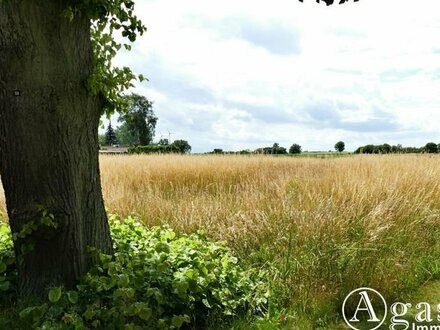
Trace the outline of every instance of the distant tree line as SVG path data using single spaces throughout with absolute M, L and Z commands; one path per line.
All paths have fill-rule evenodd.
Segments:
M 276 154 L 280 155 L 288 153 L 286 148 L 280 146 L 279 143 L 275 143 L 270 147 L 266 147 L 258 148 L 252 151 L 248 149 L 239 151 L 225 151 L 222 149 L 217 148 L 215 149 L 211 152 L 207 152 L 207 154 L 239 154 L 243 155 L 252 154 L 272 154 L 276 155 Z M 299 148 L 301 148 L 300 145 Z
M 140 146 L 132 146 L 128 148 L 128 152 L 134 154 L 147 154 L 176 153 L 180 153 L 182 154 L 191 152 L 191 147 L 186 140 L 176 140 L 171 144 L 160 144 Z
M 239 151 L 225 151 L 222 149 L 217 148 L 212 151 L 206 154 L 239 154 L 243 155 L 252 154 L 264 154 L 281 155 L 290 153 L 291 154 L 297 154 L 302 153 L 301 146 L 297 144 L 293 144 L 288 150 L 284 147 L 280 146 L 278 142 L 269 147 L 264 147 L 258 148 L 252 151 L 252 150 L 247 149 Z
M 400 144 L 394 145 L 390 145 L 386 143 L 381 145 L 375 145 L 369 144 L 358 148 L 353 152 L 356 154 L 383 154 L 400 153 L 404 154 L 405 153 L 436 153 L 440 152 L 440 145 L 433 142 L 429 142 L 424 146 L 419 148 L 417 147 L 404 147 Z
M 386 144 L 376 145 L 370 144 L 359 147 L 353 152 L 356 154 L 380 154 L 403 153 L 440 153 L 440 145 L 433 142 L 429 142 L 424 146 L 419 148 L 417 147 L 404 147 L 400 144 L 394 145 Z M 274 155 L 293 154 L 298 154 L 302 153 L 302 147 L 294 142 L 288 150 L 277 143 L 275 143 L 270 147 L 264 147 L 258 148 L 253 151 L 249 150 L 233 151 L 223 151 L 223 149 L 215 149 L 211 152 L 207 154 L 270 154 Z M 338 141 L 334 146 L 334 149 L 341 154 L 345 149 L 345 143 L 342 141 Z
M 274 143 L 272 147 L 267 147 L 259 148 L 254 151 L 254 153 L 261 154 L 287 154 L 287 149 L 283 147 L 280 146 L 279 143 Z
M 207 154 L 263 154 L 274 155 L 297 154 L 302 154 L 302 148 L 299 144 L 293 143 L 288 150 L 284 147 L 280 146 L 279 143 L 275 143 L 269 147 L 264 147 L 258 148 L 253 151 L 248 149 L 239 151 L 225 151 L 222 149 L 215 148 L 212 152 L 208 152 Z M 339 141 L 334 146 L 335 150 L 342 153 L 345 149 L 345 144 L 343 141 Z
M 253 151 L 246 149 L 238 151 L 223 151 L 225 150 L 218 148 L 216 148 L 212 150 L 214 151 L 208 152 L 205 153 L 208 154 L 235 154 L 248 155 L 253 153 Z
M 440 143 L 428 142 L 424 147 L 404 147 L 400 144 L 392 145 L 386 143 L 379 145 L 368 144 L 358 148 L 352 153 L 357 154 L 373 154 L 412 153 L 440 153 Z M 264 154 L 273 155 L 298 154 L 302 153 L 302 147 L 297 143 L 292 144 L 288 150 L 284 147 L 280 146 L 279 143 L 275 143 L 271 146 L 258 148 L 252 151 L 251 150 L 233 151 L 223 151 L 223 149 L 215 149 L 211 152 L 207 154 Z M 334 146 L 334 149 L 341 154 L 345 149 L 345 143 L 342 141 L 338 141 Z

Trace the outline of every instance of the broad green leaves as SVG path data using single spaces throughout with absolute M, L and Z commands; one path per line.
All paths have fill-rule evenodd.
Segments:
M 56 287 L 49 290 L 48 297 L 50 302 L 55 303 L 59 301 L 61 297 L 62 293 L 62 288 L 60 287 Z
M 68 292 L 67 293 L 67 297 L 70 303 L 75 304 L 77 303 L 79 298 L 77 297 L 79 297 L 78 292 L 74 291 L 70 291 Z
M 131 50 L 131 44 L 116 41 L 115 36 L 116 31 L 119 31 L 121 36 L 130 42 L 134 42 L 138 35 L 142 35 L 146 30 L 146 28 L 134 13 L 134 1 L 130 0 L 82 0 L 75 2 L 63 11 L 63 15 L 67 20 L 72 21 L 78 16 L 85 15 L 92 21 L 91 30 L 91 36 L 94 49 L 94 63 L 95 69 L 88 82 L 89 91 L 93 95 L 101 95 L 105 100 L 103 110 L 108 116 L 116 110 L 123 112 L 127 110 L 128 104 L 123 98 L 123 93 L 133 86 L 134 80 L 144 81 L 145 77 L 142 75 L 137 76 L 127 67 L 118 68 L 113 65 L 113 60 L 119 50 L 123 47 L 127 50 Z
M 179 235 L 167 227 L 148 228 L 132 218 L 127 218 L 122 222 L 112 215 L 110 220 L 115 252 L 114 257 L 100 253 L 99 264 L 82 279 L 76 290 L 68 291 L 61 287 L 53 287 L 48 292 L 48 304 L 25 308 L 19 315 L 38 328 L 74 329 L 97 328 L 110 329 L 134 328 L 153 329 L 176 329 L 187 326 L 202 327 L 217 321 L 225 324 L 235 316 L 244 313 L 254 314 L 266 309 L 268 290 L 267 285 L 258 271 L 252 269 L 244 270 L 239 264 L 239 260 L 231 255 L 229 249 L 222 244 L 208 241 L 201 232 L 191 235 Z M 6 251 L 0 249 L 0 266 L 3 261 L 2 257 Z M 10 237 L 3 241 L 12 241 Z
M 122 44 L 115 41 L 113 34 L 114 31 L 111 27 L 109 30 L 107 22 L 102 22 L 98 21 L 93 24 L 91 34 L 94 47 L 95 59 L 95 71 L 89 79 L 88 84 L 90 92 L 94 95 L 102 95 L 106 100 L 103 110 L 108 116 L 115 111 L 124 112 L 128 110 L 129 103 L 123 98 L 123 93 L 133 86 L 133 82 L 138 78 L 128 67 L 113 67 L 113 60 L 117 53 L 121 48 Z M 132 46 L 124 44 L 125 49 L 130 50 Z M 130 39 L 134 39 L 133 34 Z M 140 35 L 144 31 L 141 30 Z M 141 78 L 144 79 L 143 75 Z

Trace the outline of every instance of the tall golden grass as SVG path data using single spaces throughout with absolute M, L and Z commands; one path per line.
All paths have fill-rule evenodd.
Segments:
M 262 232 L 269 231 L 281 239 L 287 232 L 278 230 L 287 226 L 298 231 L 299 239 L 304 239 L 317 230 L 337 233 L 361 222 L 365 224 L 372 242 L 381 233 L 415 215 L 430 223 L 438 220 L 440 205 L 440 157 L 420 155 L 357 156 L 331 159 L 254 156 L 196 156 L 158 155 L 152 156 L 135 155 L 131 156 L 101 156 L 102 187 L 108 211 L 124 215 L 135 214 L 149 225 L 166 224 L 187 232 L 204 227 L 211 236 L 233 243 L 258 239 Z
M 302 309 L 312 308 L 312 313 L 334 314 L 346 293 L 362 285 L 380 289 L 389 298 L 401 297 L 430 279 L 440 278 L 440 156 L 420 155 L 389 155 L 359 156 L 321 159 L 317 158 L 254 156 L 131 155 L 127 156 L 100 156 L 103 193 L 108 210 L 123 216 L 134 214 L 149 225 L 167 224 L 180 231 L 192 232 L 203 227 L 211 238 L 226 241 L 247 263 L 275 269 L 273 279 L 280 296 L 287 305 Z M 5 212 L 3 202 L 0 211 Z

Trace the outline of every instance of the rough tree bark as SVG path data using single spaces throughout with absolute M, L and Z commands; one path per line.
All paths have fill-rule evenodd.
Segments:
M 102 102 L 99 97 L 91 96 L 87 91 L 87 81 L 93 69 L 89 20 L 83 15 L 70 22 L 60 14 L 67 5 L 67 0 L 9 0 L 4 3 L 0 2 L 0 172 L 5 194 L 10 225 L 13 233 L 18 233 L 25 223 L 42 217 L 36 206 L 41 205 L 54 215 L 59 226 L 55 229 L 43 226 L 25 237 L 14 242 L 16 254 L 25 258 L 19 265 L 19 290 L 21 295 L 42 295 L 48 285 L 59 285 L 72 286 L 78 278 L 90 269 L 96 259 L 87 252 L 87 246 L 94 246 L 107 253 L 111 253 L 111 240 L 101 192 L 98 158 L 98 126 Z M 31 252 L 22 254 L 22 246 L 31 242 L 35 245 Z

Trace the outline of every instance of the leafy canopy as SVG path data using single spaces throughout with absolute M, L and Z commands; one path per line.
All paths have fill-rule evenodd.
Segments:
M 129 42 L 134 42 L 138 35 L 142 35 L 147 29 L 134 13 L 134 1 L 130 0 L 72 0 L 67 8 L 63 11 L 65 18 L 71 21 L 80 16 L 85 15 L 91 20 L 91 35 L 94 51 L 94 63 L 95 67 L 94 72 L 90 78 L 88 83 L 89 89 L 92 95 L 101 95 L 104 99 L 103 113 L 109 116 L 115 111 L 123 112 L 127 110 L 129 104 L 123 97 L 123 93 L 133 86 L 135 80 L 142 81 L 146 79 L 141 75 L 136 75 L 127 67 L 117 67 L 113 66 L 113 60 L 119 50 L 123 47 L 127 50 L 131 50 L 131 45 L 126 42 L 119 42 L 115 40 L 115 34 L 117 30 L 126 41 L 127 38 Z
M 126 125 L 126 127 L 131 134 L 135 139 L 135 144 L 148 145 L 152 143 L 155 132 L 155 129 L 158 119 L 155 115 L 153 109 L 153 103 L 143 96 L 132 93 L 131 95 L 124 97 L 124 100 L 128 102 L 129 106 L 125 113 L 121 114 L 118 120 Z
M 302 148 L 299 144 L 295 144 L 295 142 L 289 149 L 289 153 L 292 154 L 300 154 L 302 152 Z
M 341 152 L 345 150 L 345 143 L 342 141 L 338 141 L 335 145 L 334 147 L 336 151 Z
M 425 146 L 425 151 L 428 153 L 438 153 L 438 148 L 437 144 L 432 142 L 428 142 Z
M 172 145 L 173 145 L 177 148 L 180 153 L 189 153 L 191 150 L 192 149 L 188 142 L 189 141 L 183 140 L 175 140 Z

